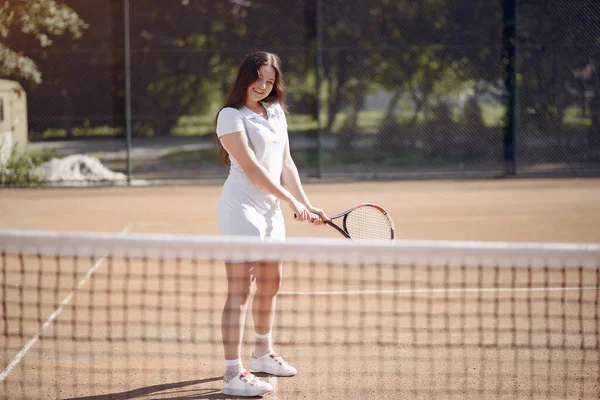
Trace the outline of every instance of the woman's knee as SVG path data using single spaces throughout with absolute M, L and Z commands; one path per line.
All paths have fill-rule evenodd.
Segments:
M 242 290 L 230 291 L 228 294 L 226 303 L 229 307 L 234 308 L 246 309 L 248 305 L 252 295 L 250 287 L 246 290 Z
M 270 278 L 257 280 L 257 295 L 266 296 L 273 296 L 277 295 L 281 287 L 281 277 L 272 277 Z
M 228 286 L 228 303 L 230 302 L 238 304 L 246 304 L 249 300 L 252 294 L 255 278 L 255 274 L 252 268 L 246 264 L 227 264 Z

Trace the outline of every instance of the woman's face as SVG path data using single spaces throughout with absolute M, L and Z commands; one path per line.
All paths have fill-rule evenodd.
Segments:
M 248 101 L 255 102 L 261 101 L 267 97 L 271 92 L 273 88 L 275 81 L 276 75 L 275 71 L 273 67 L 269 65 L 262 65 L 259 69 L 259 76 L 258 80 L 250 85 L 247 90 L 247 97 Z

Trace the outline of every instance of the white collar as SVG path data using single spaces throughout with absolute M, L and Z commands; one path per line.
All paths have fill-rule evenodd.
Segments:
M 244 116 L 250 119 L 255 118 L 261 118 L 258 114 L 244 105 L 240 110 Z M 262 104 L 267 114 L 269 120 L 274 117 L 277 115 L 274 111 L 274 105 L 272 104 L 266 103 L 261 101 L 260 103 Z

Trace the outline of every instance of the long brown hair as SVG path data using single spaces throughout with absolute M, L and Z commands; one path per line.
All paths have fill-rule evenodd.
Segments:
M 240 66 L 235 80 L 228 94 L 225 104 L 222 108 L 231 107 L 239 109 L 247 102 L 247 88 L 259 79 L 259 68 L 264 65 L 271 66 L 275 71 L 275 81 L 271 91 L 263 101 L 269 104 L 274 103 L 279 103 L 284 110 L 286 110 L 285 99 L 285 95 L 284 78 L 281 71 L 281 63 L 279 57 L 273 53 L 263 52 L 254 52 L 247 55 L 242 62 Z M 225 166 L 230 166 L 230 158 L 217 136 L 216 138 L 216 145 L 219 155 L 220 160 Z

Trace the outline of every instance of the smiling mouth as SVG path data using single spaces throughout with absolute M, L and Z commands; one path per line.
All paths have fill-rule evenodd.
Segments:
M 252 90 L 257 94 L 261 96 L 265 94 L 265 92 L 260 92 L 255 89 Z

